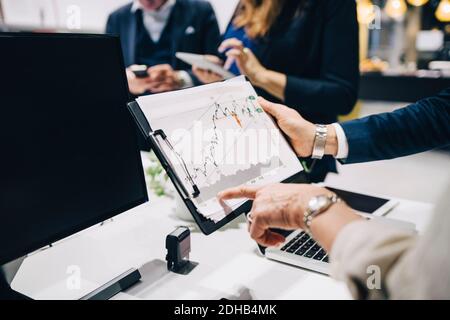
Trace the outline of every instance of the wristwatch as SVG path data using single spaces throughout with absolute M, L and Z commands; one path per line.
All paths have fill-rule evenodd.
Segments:
M 186 85 L 186 81 L 181 71 L 176 71 L 176 75 L 177 81 L 178 83 L 180 88 L 184 88 Z
M 328 129 L 326 125 L 316 125 L 315 137 L 313 150 L 312 155 L 312 159 L 322 159 L 325 153 L 325 149 L 328 132 Z
M 310 199 L 308 206 L 304 215 L 303 221 L 305 226 L 305 230 L 308 234 L 312 234 L 310 229 L 312 221 L 314 218 L 327 211 L 333 205 L 342 201 L 337 195 L 333 193 L 334 194 L 316 196 Z

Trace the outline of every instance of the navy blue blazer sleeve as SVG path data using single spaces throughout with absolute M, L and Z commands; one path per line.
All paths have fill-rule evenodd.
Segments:
M 344 163 L 356 163 L 388 159 L 410 155 L 450 145 L 450 87 L 436 96 L 425 99 L 409 106 L 390 113 L 385 113 L 347 122 L 341 124 L 347 138 L 350 153 Z
M 108 34 L 113 34 L 117 35 L 120 32 L 118 24 L 116 20 L 117 20 L 115 16 L 111 14 L 109 16 L 107 21 L 105 33 Z
M 359 82 L 359 49 L 358 26 L 356 14 L 356 3 L 352 0 L 326 1 L 324 17 L 325 23 L 323 35 L 321 41 L 322 45 L 321 70 L 319 79 L 310 79 L 293 76 L 288 76 L 285 92 L 285 103 L 290 106 L 299 106 L 302 112 L 311 112 L 325 114 L 347 114 L 351 112 L 356 102 Z M 313 110 L 307 106 L 315 106 Z

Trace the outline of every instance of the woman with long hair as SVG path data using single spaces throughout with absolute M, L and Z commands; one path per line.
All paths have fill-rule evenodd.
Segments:
M 356 5 L 354 0 L 242 0 L 224 36 L 224 40 L 219 49 L 223 57 L 209 57 L 219 63 L 226 59 L 225 67 L 230 69 L 233 73 L 245 75 L 257 89 L 258 93 L 265 98 L 292 106 L 307 119 L 316 123 L 330 124 L 336 122 L 338 115 L 349 114 L 356 103 L 359 79 L 358 34 L 358 27 L 356 15 Z M 330 157 L 325 157 L 311 168 L 310 180 L 314 182 L 323 181 L 327 173 L 336 170 L 336 162 Z M 207 83 L 223 80 L 219 75 L 194 67 L 194 73 L 202 82 Z M 307 165 L 311 165 L 312 161 L 308 161 Z

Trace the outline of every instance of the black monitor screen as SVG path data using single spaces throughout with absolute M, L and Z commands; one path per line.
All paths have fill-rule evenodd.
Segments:
M 132 120 L 127 110 L 128 92 L 119 41 L 116 37 L 89 35 L 0 34 L 0 264 L 5 263 L 109 218 L 146 201 L 147 195 L 141 161 Z

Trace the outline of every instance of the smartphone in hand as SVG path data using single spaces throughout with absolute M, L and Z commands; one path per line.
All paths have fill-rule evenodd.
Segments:
M 145 78 L 149 77 L 148 70 L 148 66 L 146 65 L 134 65 L 130 67 L 130 70 L 134 73 L 137 78 Z

